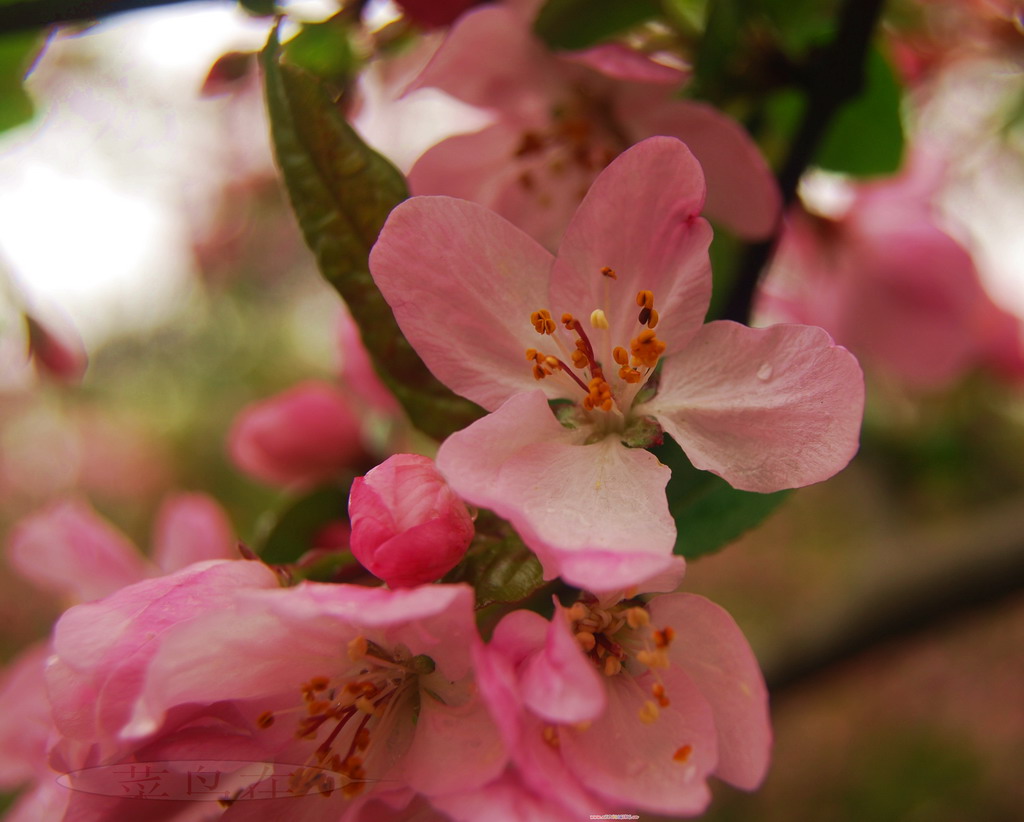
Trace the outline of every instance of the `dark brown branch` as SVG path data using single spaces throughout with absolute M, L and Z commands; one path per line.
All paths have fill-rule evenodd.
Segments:
M 886 0 L 845 0 L 839 14 L 835 38 L 829 46 L 821 51 L 805 73 L 806 109 L 779 174 L 779 180 L 784 210 L 793 202 L 801 176 L 813 160 L 835 115 L 842 106 L 859 95 L 863 87 L 865 62 L 872 36 Z M 721 318 L 744 322 L 748 321 L 757 285 L 773 254 L 777 237 L 749 246 L 741 260 L 730 297 Z
M 1021 596 L 1024 591 L 1024 543 L 1020 542 L 1024 526 L 1024 500 L 1015 500 L 1004 508 L 967 523 L 960 533 L 949 534 L 945 540 L 937 542 L 925 535 L 915 541 L 922 547 L 915 550 L 911 539 L 894 543 L 891 551 L 907 555 L 864 593 L 851 594 L 847 606 L 831 614 L 818 615 L 804 635 L 787 638 L 781 652 L 765 660 L 766 679 L 774 697 L 785 696 L 821 676 L 841 670 L 844 665 L 889 644 L 948 627 L 972 612 L 984 610 Z
M 193 0 L 22 0 L 8 4 L 0 5 L 0 34 L 25 30 L 46 28 L 50 25 L 86 22 L 129 11 L 189 2 Z

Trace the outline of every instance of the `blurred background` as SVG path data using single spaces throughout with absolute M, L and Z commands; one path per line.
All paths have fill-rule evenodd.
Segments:
M 888 3 L 875 39 L 899 121 L 895 149 L 875 132 L 860 144 L 895 153 L 896 162 L 861 158 L 856 140 L 847 147 L 850 169 L 830 162 L 803 175 L 777 255 L 756 301 L 756 320 L 818 322 L 861 357 L 870 388 L 861 451 L 847 471 L 825 484 L 793 492 L 771 517 L 726 550 L 691 561 L 684 589 L 709 596 L 734 614 L 774 685 L 775 759 L 765 787 L 750 797 L 720 786 L 707 817 L 714 820 L 872 820 L 1012 822 L 1024 807 L 1024 596 L 1024 360 L 1020 325 L 1024 310 L 1024 34 L 1017 2 Z M 296 485 L 270 479 L 232 449 L 232 427 L 246 408 L 310 379 L 350 391 L 365 360 L 341 304 L 306 249 L 274 167 L 256 60 L 272 21 L 226 3 L 189 3 L 63 28 L 17 53 L 35 62 L 23 89 L 0 87 L 0 537 L 26 516 L 66 499 L 83 499 L 145 551 L 161 501 L 180 490 L 206 492 L 222 503 L 241 542 L 259 545 L 297 500 Z M 407 171 L 425 148 L 451 134 L 474 131 L 495 116 L 440 93 L 404 99 L 379 78 L 388 66 L 368 59 L 350 113 L 363 136 Z M 785 89 L 755 89 L 756 60 L 741 84 L 727 66 L 716 77 L 697 72 L 698 92 L 747 125 L 775 169 L 784 162 L 793 119 Z M 68 600 L 5 566 L 0 572 L 0 659 L 7 661 L 46 635 Z M 830 35 L 839 3 L 795 2 L 787 30 L 765 2 L 765 19 L 736 24 L 747 57 L 763 57 L 773 31 L 783 45 Z M 349 462 L 353 471 L 416 441 L 392 407 L 364 397 L 356 421 L 362 452 Z M 712 30 L 707 3 L 673 2 L 659 7 L 670 24 L 645 22 L 629 42 L 707 43 Z M 715 227 L 716 288 L 726 290 L 743 265 L 743 244 L 725 228 Z M 392 31 L 402 8 L 371 2 L 362 16 L 368 31 Z M 313 25 L 338 11 L 328 2 L 288 5 L 293 18 Z M 446 28 L 421 25 L 410 2 L 411 35 L 435 49 Z M 18 785 L 6 785 L 0 809 L 11 805 Z

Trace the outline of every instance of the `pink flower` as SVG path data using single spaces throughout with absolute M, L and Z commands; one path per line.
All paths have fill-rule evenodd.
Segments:
M 505 767 L 506 755 L 500 737 L 475 688 L 470 649 L 477 642 L 471 589 L 463 586 L 428 586 L 400 591 L 308 582 L 287 590 L 251 583 L 240 585 L 215 607 L 199 606 L 200 616 L 177 614 L 177 624 L 159 635 L 158 649 L 148 659 L 136 691 L 127 695 L 134 708 L 120 738 L 151 751 L 174 751 L 177 759 L 189 749 L 175 728 L 176 715 L 187 706 L 216 706 L 244 718 L 245 737 L 271 761 L 296 765 L 290 776 L 292 796 L 325 789 L 311 780 L 329 768 L 336 789 L 330 799 L 303 805 L 312 819 L 354 818 L 364 802 L 393 799 L 400 807 L 415 793 L 430 798 L 475 788 L 494 778 Z M 279 819 L 296 806 L 288 800 L 235 804 L 227 818 L 256 813 Z M 90 632 L 84 615 L 73 620 L 76 631 Z M 211 757 L 218 749 L 212 735 L 202 754 Z M 91 644 L 103 643 L 102 633 L 81 637 Z
M 728 321 L 701 325 L 710 299 L 709 226 L 700 216 L 705 184 L 695 159 L 682 143 L 672 138 L 651 138 L 621 155 L 597 179 L 568 228 L 556 258 L 502 218 L 477 205 L 445 197 L 415 197 L 394 209 L 370 257 L 371 271 L 403 331 L 433 373 L 455 391 L 493 412 L 442 443 L 437 464 L 457 494 L 508 519 L 540 557 L 547 573 L 595 591 L 635 584 L 669 566 L 676 531 L 663 492 L 669 472 L 650 452 L 622 444 L 650 444 L 661 427 L 681 445 L 696 467 L 719 474 L 737 488 L 765 492 L 822 481 L 843 468 L 856 450 L 863 400 L 862 374 L 854 358 L 819 329 L 797 325 L 752 329 Z M 656 395 L 648 382 L 663 359 Z M 563 401 L 555 417 L 548 401 Z
M 100 516 L 83 500 L 70 500 L 58 502 L 21 520 L 12 532 L 7 552 L 12 566 L 40 588 L 57 593 L 75 602 L 95 600 L 148 577 L 170 572 L 201 560 L 234 558 L 238 557 L 232 527 L 221 507 L 209 497 L 199 494 L 179 494 L 166 499 L 158 514 L 153 539 L 152 561 L 148 561 L 122 532 Z
M 655 62 L 618 44 L 606 44 L 578 54 L 554 56 L 531 34 L 529 19 L 509 8 L 491 6 L 462 15 L 414 87 L 436 87 L 458 99 L 492 112 L 496 122 L 482 130 L 449 138 L 425 152 L 409 173 L 413 194 L 445 194 L 476 201 L 501 214 L 549 248 L 554 249 L 583 194 L 603 167 L 631 144 L 653 135 L 671 135 L 684 140 L 698 159 L 709 179 L 707 214 L 744 237 L 756 238 L 768 235 L 777 223 L 781 201 L 774 179 L 754 143 L 739 125 L 709 105 L 677 99 L 676 92 L 686 77 L 683 72 Z
M 350 494 L 348 510 L 352 530 L 350 546 L 353 554 L 369 571 L 393 587 L 410 587 L 435 581 L 453 568 L 466 552 L 474 533 L 473 523 L 464 503 L 454 493 L 428 457 L 398 453 L 353 482 Z
M 52 377 L 62 381 L 74 383 L 80 382 L 88 366 L 88 357 L 83 344 L 75 329 L 69 323 L 45 324 L 35 317 L 26 313 L 25 320 L 28 330 L 29 350 L 39 369 Z
M 248 406 L 237 417 L 229 435 L 229 450 L 235 463 L 250 475 L 269 483 L 283 485 L 311 485 L 335 476 L 363 453 L 360 421 L 347 397 L 340 389 L 323 382 L 306 381 L 278 395 Z
M 740 630 L 726 612 L 701 597 L 685 594 L 658 595 L 646 603 L 585 595 L 568 610 L 559 609 L 551 623 L 533 612 L 517 611 L 504 619 L 477 658 L 481 691 L 498 718 L 521 783 L 529 792 L 580 816 L 612 805 L 674 815 L 697 815 L 711 800 L 706 780 L 711 774 L 748 791 L 760 785 L 769 762 L 771 742 L 766 689 L 755 659 Z
M 821 325 L 877 374 L 894 379 L 915 391 L 944 389 L 973 368 L 990 366 L 1007 375 L 1024 373 L 1020 321 L 998 308 L 984 289 L 969 251 L 941 227 L 931 201 L 943 169 L 931 158 L 918 154 L 907 172 L 894 179 L 862 185 L 849 191 L 852 201 L 842 216 L 828 219 L 797 210 L 789 217 L 774 267 L 764 287 L 758 310 L 759 316 Z

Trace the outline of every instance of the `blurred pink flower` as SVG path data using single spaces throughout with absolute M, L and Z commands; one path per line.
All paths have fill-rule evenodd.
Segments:
M 212 498 L 201 494 L 177 494 L 167 499 L 160 509 L 154 529 L 152 559 L 148 561 L 125 535 L 95 512 L 85 501 L 75 499 L 57 502 L 21 520 L 12 531 L 8 547 L 8 555 L 12 566 L 41 589 L 59 594 L 73 602 L 94 600 L 148 577 L 171 572 L 201 560 L 238 558 L 233 530 L 224 512 Z
M 568 610 L 559 609 L 551 623 L 531 611 L 515 611 L 500 622 L 490 643 L 476 654 L 480 688 L 496 717 L 513 758 L 517 780 L 531 794 L 578 816 L 616 805 L 673 815 L 700 814 L 711 800 L 706 778 L 714 775 L 742 789 L 752 790 L 761 783 L 769 763 L 771 740 L 766 688 L 754 656 L 737 625 L 726 612 L 702 597 L 685 594 L 658 595 L 646 603 L 623 601 L 619 595 L 599 599 L 586 593 Z
M 850 207 L 838 218 L 821 217 L 797 210 L 789 216 L 775 262 L 763 289 L 756 311 L 762 318 L 821 325 L 841 344 L 849 347 L 870 370 L 894 379 L 913 390 L 942 390 L 974 368 L 989 366 L 1009 377 L 1024 375 L 1024 357 L 1020 321 L 995 305 L 985 290 L 969 251 L 941 226 L 931 202 L 942 167 L 920 153 L 899 178 L 855 186 Z
M 494 778 L 505 766 L 506 754 L 493 722 L 475 689 L 470 647 L 478 643 L 473 615 L 473 591 L 465 586 L 428 586 L 400 591 L 331 584 L 305 583 L 281 590 L 257 580 L 235 586 L 226 601 L 176 614 L 177 624 L 159 635 L 158 649 L 147 658 L 143 674 L 128 681 L 120 703 L 131 711 L 130 722 L 122 726 L 118 737 L 150 751 L 174 751 L 177 758 L 188 758 L 188 739 L 178 738 L 173 719 L 186 706 L 214 706 L 246 718 L 247 738 L 271 761 L 296 764 L 290 778 L 292 796 L 324 789 L 310 781 L 325 768 L 335 772 L 335 791 L 328 800 L 304 803 L 309 821 L 358 817 L 360 806 L 376 798 L 393 797 L 400 807 L 415 793 L 430 798 L 475 788 Z M 105 609 L 123 612 L 124 606 L 144 598 L 154 606 L 134 622 L 143 632 L 152 617 L 162 631 L 165 611 L 145 590 L 127 590 L 104 602 Z M 71 611 L 62 622 L 63 631 L 90 645 L 106 645 L 106 633 L 93 633 L 94 615 Z M 294 799 L 235 804 L 226 818 L 248 818 L 247 814 L 267 814 L 266 818 L 288 818 Z M 202 756 L 217 752 L 217 739 L 211 735 Z
M 454 567 L 464 555 L 473 537 L 474 527 L 466 506 L 452 490 L 428 457 L 398 453 L 353 482 L 350 494 L 348 510 L 352 531 L 350 545 L 353 555 L 372 573 L 393 588 L 410 587 L 435 581 Z
M 25 319 L 28 330 L 29 350 L 39 370 L 51 377 L 67 382 L 79 382 L 84 375 L 88 364 L 88 359 L 83 342 L 71 325 L 67 323 L 60 325 L 46 324 L 26 312 Z
M 652 135 L 668 135 L 683 139 L 701 164 L 709 182 L 706 214 L 745 238 L 767 237 L 777 222 L 781 200 L 773 176 L 755 144 L 737 123 L 707 104 L 677 99 L 675 94 L 687 75 L 617 44 L 602 45 L 584 52 L 554 56 L 532 34 L 528 17 L 508 7 L 491 6 L 462 15 L 413 88 L 435 87 L 463 101 L 494 113 L 495 123 L 477 132 L 451 137 L 425 152 L 408 175 L 413 194 L 445 194 L 476 201 L 504 216 L 550 249 L 554 249 L 585 192 L 602 168 L 629 146 Z
M 459 496 L 507 518 L 538 554 L 547 573 L 594 591 L 634 584 L 668 567 L 676 534 L 663 492 L 670 471 L 643 447 L 658 438 L 658 424 L 680 444 L 696 467 L 719 474 L 737 488 L 765 492 L 823 481 L 845 466 L 856 450 L 863 402 L 863 378 L 854 358 L 819 329 L 799 326 L 752 329 L 729 322 L 702 323 L 710 299 L 709 226 L 698 216 L 704 199 L 704 179 L 692 154 L 675 138 L 651 138 L 624 153 L 598 177 L 568 228 L 556 258 L 502 218 L 476 204 L 445 197 L 415 197 L 393 210 L 370 257 L 371 271 L 404 333 L 431 370 L 453 390 L 493 412 L 442 443 L 437 464 Z M 663 358 L 656 395 L 646 385 Z M 548 401 L 569 401 L 552 415 Z
M 324 382 L 306 381 L 275 396 L 249 405 L 237 417 L 229 434 L 229 452 L 240 468 L 256 478 L 272 484 L 305 486 L 329 479 L 348 467 L 363 454 L 361 423 L 348 397 L 341 389 Z
M 152 562 L 146 560 L 124 535 L 84 502 L 75 500 L 57 503 L 22 520 L 13 530 L 8 549 L 12 566 L 42 589 L 57 593 L 74 602 L 95 600 L 154 575 L 176 571 L 195 561 L 236 556 L 231 527 L 225 514 L 213 500 L 201 494 L 178 494 L 168 499 L 160 509 L 155 527 Z M 45 667 L 52 648 L 40 643 L 26 650 L 8 666 L 0 698 L 0 787 L 28 786 L 11 820 L 58 819 L 68 791 L 58 787 L 48 760 L 48 748 L 55 731 L 45 680 Z M 76 746 L 90 750 L 93 742 L 86 731 Z M 97 711 L 111 710 L 100 706 L 104 699 L 96 699 Z M 144 644 L 154 637 L 136 635 Z

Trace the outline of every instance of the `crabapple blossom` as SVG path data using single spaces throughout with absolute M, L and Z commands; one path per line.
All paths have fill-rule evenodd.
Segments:
M 970 252 L 941 225 L 932 201 L 944 168 L 936 156 L 919 151 L 907 171 L 895 179 L 842 188 L 849 201 L 842 212 L 828 217 L 796 209 L 788 219 L 776 260 L 757 304 L 759 317 L 820 325 L 875 372 L 919 392 L 946 388 L 972 368 L 990 367 L 1007 376 L 1024 374 L 1024 354 L 1020 321 L 997 306 L 985 290 Z
M 411 454 L 396 454 L 352 483 L 348 508 L 351 531 L 350 547 L 353 554 L 369 571 L 393 587 L 410 587 L 435 581 L 453 568 L 466 552 L 474 533 L 473 523 L 465 504 L 455 494 L 429 458 Z
M 545 797 L 568 815 L 594 813 L 611 803 L 665 814 L 697 815 L 711 800 L 706 780 L 713 775 L 747 791 L 758 787 L 769 763 L 771 741 L 766 688 L 754 657 L 739 628 L 727 613 L 702 597 L 686 594 L 657 595 L 648 602 L 622 599 L 621 592 L 600 599 L 584 592 L 569 609 L 558 608 L 550 623 L 533 612 L 517 611 L 503 618 L 490 643 L 476 654 L 480 687 L 495 714 L 512 755 L 515 777 L 529 795 Z
M 707 214 L 743 237 L 757 238 L 767 235 L 777 222 L 781 201 L 775 181 L 755 144 L 737 123 L 707 104 L 677 99 L 675 93 L 686 78 L 685 72 L 654 61 L 619 44 L 604 44 L 579 53 L 554 55 L 531 33 L 529 18 L 519 9 L 491 5 L 462 15 L 412 89 L 435 88 L 493 114 L 495 122 L 472 133 L 452 136 L 426 151 L 408 173 L 413 194 L 445 194 L 479 202 L 510 220 L 550 249 L 554 249 L 586 190 L 603 167 L 633 143 L 653 135 L 672 135 L 686 142 L 703 167 L 709 181 Z
M 98 515 L 83 501 L 71 500 L 56 503 L 20 521 L 11 534 L 8 553 L 12 566 L 42 590 L 52 591 L 73 602 L 95 600 L 151 576 L 176 571 L 195 561 L 226 558 L 237 555 L 228 517 L 212 499 L 200 494 L 177 494 L 167 498 L 158 513 L 153 538 L 153 560 L 148 562 L 122 533 Z M 12 787 L 19 783 L 37 783 L 25 792 L 11 820 L 57 818 L 57 810 L 66 792 L 56 786 L 47 759 L 48 740 L 54 731 L 51 707 L 46 695 L 45 666 L 52 649 L 40 643 L 24 651 L 8 667 L 0 697 L 0 786 Z
M 343 390 L 324 382 L 305 381 L 275 396 L 248 406 L 237 417 L 229 435 L 229 450 L 236 464 L 249 474 L 268 483 L 284 485 L 310 485 L 334 476 L 363 453 L 360 420 Z
M 437 465 L 459 495 L 508 519 L 540 557 L 546 574 L 597 591 L 638 583 L 668 566 L 677 534 L 663 493 L 670 471 L 641 446 L 653 443 L 662 429 L 678 442 L 696 467 L 717 473 L 739 489 L 766 492 L 823 481 L 845 466 L 857 448 L 864 385 L 857 361 L 820 329 L 789 324 L 754 330 L 731 322 L 702 323 L 710 300 L 709 226 L 700 216 L 705 184 L 697 160 L 679 140 L 653 137 L 623 153 L 597 178 L 576 214 L 555 257 L 507 221 L 476 204 L 446 197 L 414 197 L 393 210 L 370 256 L 371 271 L 403 331 L 432 372 L 455 391 L 492 412 L 442 443 Z
M 133 714 L 121 732 L 121 739 L 164 748 L 176 746 L 172 717 L 185 706 L 217 706 L 245 717 L 248 739 L 275 762 L 295 764 L 288 779 L 292 796 L 315 792 L 330 794 L 329 800 L 302 804 L 308 819 L 360 818 L 360 807 L 374 800 L 394 800 L 400 807 L 416 793 L 431 798 L 478 787 L 501 773 L 507 758 L 501 739 L 475 687 L 470 648 L 477 643 L 472 590 L 465 586 L 430 586 L 394 591 L 337 584 L 306 583 L 280 590 L 256 581 L 236 586 L 228 601 L 200 609 L 200 616 L 181 618 L 163 634 L 128 700 Z M 294 799 L 232 804 L 225 819 L 247 818 L 247 813 L 284 814 Z M 327 769 L 331 771 L 332 787 L 318 783 Z M 217 751 L 212 736 L 203 756 Z M 77 631 L 89 631 L 83 620 L 74 620 Z

